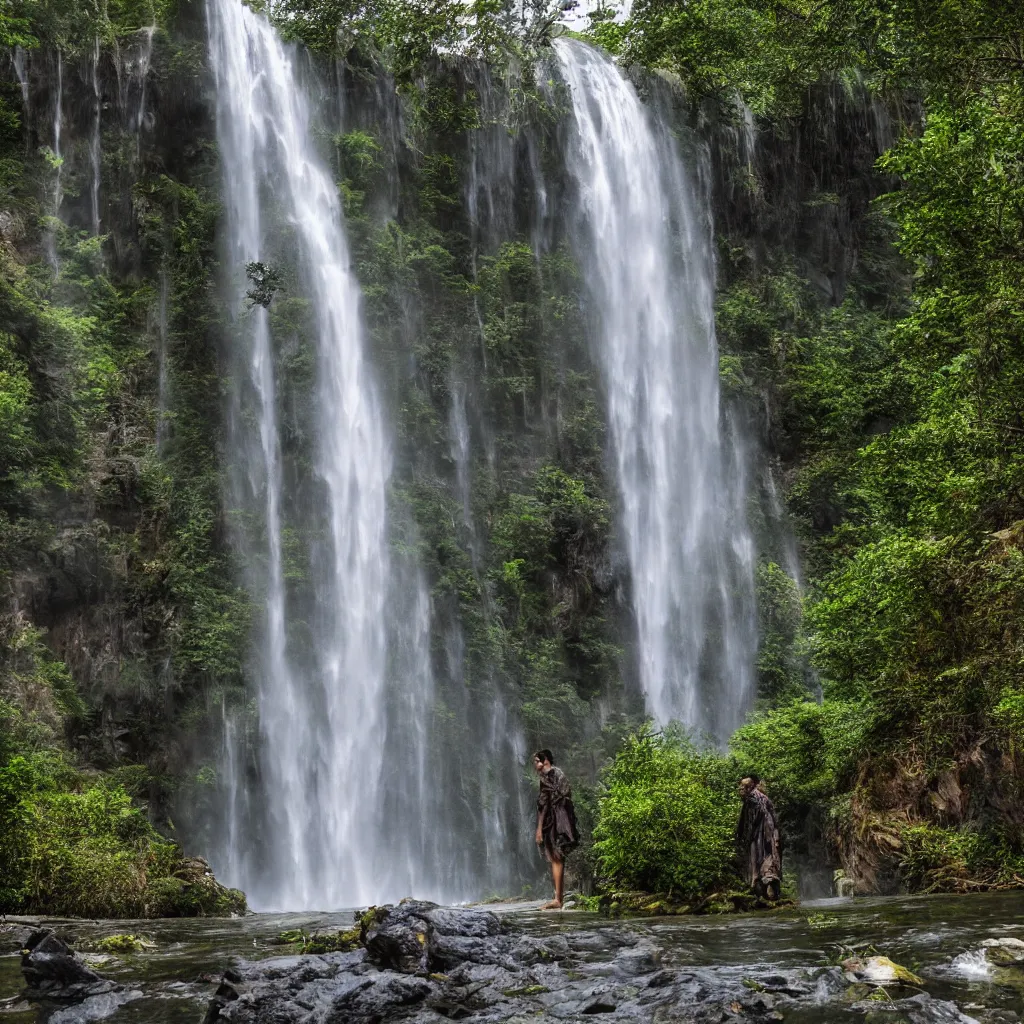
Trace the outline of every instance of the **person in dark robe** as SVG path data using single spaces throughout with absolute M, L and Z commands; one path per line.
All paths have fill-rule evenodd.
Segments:
M 755 775 L 747 775 L 739 783 L 739 794 L 743 802 L 736 837 L 740 861 L 746 878 L 752 890 L 758 897 L 776 901 L 780 898 L 782 872 L 780 835 L 777 816 L 771 801 L 761 788 L 761 779 Z
M 555 891 L 554 899 L 540 909 L 561 909 L 563 898 L 564 862 L 567 854 L 578 845 L 578 830 L 569 782 L 562 770 L 554 765 L 551 750 L 543 749 L 534 754 L 533 763 L 540 779 L 537 809 L 536 841 L 550 865 Z

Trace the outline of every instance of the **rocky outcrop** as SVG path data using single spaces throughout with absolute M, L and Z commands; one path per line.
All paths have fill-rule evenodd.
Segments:
M 428 903 L 408 901 L 398 906 L 374 909 L 363 918 L 364 949 L 313 956 L 285 957 L 245 965 L 226 973 L 204 1019 L 204 1024 L 355 1024 L 399 1021 L 436 1024 L 448 1019 L 480 1022 L 584 1020 L 596 1014 L 611 1022 L 669 1020 L 687 1024 L 721 1024 L 726 1021 L 763 1022 L 779 1020 L 798 1005 L 848 1002 L 849 984 L 839 966 L 771 971 L 752 969 L 748 977 L 730 967 L 676 967 L 658 944 L 657 935 L 618 924 L 539 935 L 525 934 L 488 911 L 446 909 Z M 919 993 L 896 1003 L 902 1018 L 914 1024 L 970 1024 L 954 1004 Z
M 114 982 L 104 978 L 86 965 L 69 946 L 51 930 L 39 930 L 31 934 L 26 940 L 21 962 L 21 968 L 26 984 L 26 999 L 78 1000 L 115 991 L 119 986 Z

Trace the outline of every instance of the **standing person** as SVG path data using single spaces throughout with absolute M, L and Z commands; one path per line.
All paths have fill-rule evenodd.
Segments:
M 759 897 L 777 901 L 780 896 L 782 872 L 780 838 L 777 816 L 771 801 L 760 787 L 761 781 L 757 775 L 752 774 L 740 779 L 739 794 L 743 803 L 736 836 L 740 860 L 744 868 L 744 873 L 754 893 Z
M 561 909 L 563 897 L 564 861 L 569 852 L 578 845 L 578 830 L 569 782 L 562 770 L 554 765 L 552 751 L 544 749 L 535 753 L 532 761 L 540 779 L 537 822 L 535 839 L 550 864 L 555 891 L 555 898 L 540 909 Z

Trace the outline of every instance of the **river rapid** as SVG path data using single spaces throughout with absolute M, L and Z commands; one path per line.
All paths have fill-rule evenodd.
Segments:
M 532 903 L 488 907 L 500 916 L 503 932 L 520 933 L 556 952 L 542 968 L 550 973 L 557 966 L 576 988 L 572 1000 L 554 998 L 552 983 L 523 987 L 537 989 L 530 1020 L 574 1020 L 607 1013 L 606 1019 L 705 1020 L 687 1000 L 619 1016 L 642 1000 L 645 987 L 666 984 L 664 977 L 689 979 L 703 999 L 723 994 L 720 1020 L 784 1020 L 797 1024 L 854 1021 L 882 1024 L 975 1020 L 987 1024 L 1018 1022 L 1024 1009 L 1024 965 L 994 970 L 978 951 L 986 939 L 1024 938 L 1024 893 L 813 901 L 780 911 L 725 916 L 610 920 L 582 912 L 540 913 Z M 281 931 L 298 928 L 308 932 L 349 927 L 355 918 L 350 912 L 323 914 L 253 914 L 239 920 L 193 919 L 130 921 L 7 919 L 0 936 L 0 1022 L 6 1024 L 67 1024 L 104 1019 L 120 1024 L 199 1024 L 225 969 L 280 958 L 291 952 L 274 941 Z M 144 952 L 125 955 L 84 954 L 94 969 L 123 985 L 122 993 L 75 1006 L 26 1002 L 19 995 L 23 987 L 18 954 L 11 947 L 14 935 L 26 924 L 49 926 L 83 950 L 108 935 L 130 933 L 146 936 L 155 946 Z M 869 1000 L 861 987 L 837 983 L 837 963 L 852 954 L 885 956 L 920 975 L 922 988 L 877 989 Z M 480 1020 L 523 1020 L 522 1006 L 509 1004 L 507 1017 L 499 1005 L 491 1005 Z M 476 1017 L 476 1013 L 442 1014 L 419 1007 L 407 1011 L 415 1020 Z M 922 990 L 931 998 L 921 1005 L 905 1002 Z M 754 1000 L 728 999 L 733 991 L 752 995 Z M 308 956 L 309 968 L 324 959 Z M 295 958 L 280 962 L 292 970 Z

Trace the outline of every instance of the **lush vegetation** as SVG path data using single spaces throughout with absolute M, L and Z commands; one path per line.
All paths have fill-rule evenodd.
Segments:
M 759 705 L 726 756 L 701 752 L 679 735 L 650 735 L 627 677 L 629 620 L 614 552 L 615 493 L 606 475 L 600 389 L 588 349 L 577 270 L 564 245 L 538 246 L 538 196 L 484 190 L 479 153 L 560 178 L 557 99 L 534 71 L 558 8 L 528 3 L 522 19 L 505 3 L 286 0 L 272 8 L 283 30 L 329 61 L 345 93 L 344 131 L 320 130 L 342 191 L 371 343 L 398 436 L 391 515 L 432 584 L 436 676 L 444 679 L 453 635 L 464 645 L 457 682 L 438 696 L 434 727 L 443 750 L 474 747 L 445 701 L 487 702 L 500 692 L 522 723 L 528 744 L 555 748 L 575 783 L 588 844 L 578 857 L 581 880 L 695 895 L 728 877 L 737 771 L 759 770 L 783 818 L 789 851 L 839 861 L 862 885 L 957 889 L 1019 883 L 1024 874 L 1024 685 L 1020 671 L 1024 598 L 1024 350 L 1024 68 L 1017 5 L 1006 0 L 763 2 L 637 0 L 626 20 L 607 7 L 593 13 L 587 32 L 627 61 L 676 74 L 710 147 L 720 275 L 718 317 L 723 395 L 773 468 L 798 545 L 804 580 L 797 588 L 775 512 L 758 506 Z M 44 1 L 9 4 L 0 15 L 0 45 L 30 54 L 29 105 L 11 71 L 0 85 L 0 804 L 0 909 L 98 914 L 224 912 L 238 905 L 169 839 L 180 812 L 200 847 L 206 836 L 222 707 L 242 704 L 251 609 L 231 549 L 221 473 L 224 310 L 216 295 L 217 179 L 197 3 Z M 88 61 L 98 38 L 114 96 L 113 53 L 128 53 L 154 25 L 151 101 L 162 132 L 146 135 L 129 116 L 103 121 L 101 237 L 91 232 L 88 138 L 69 128 L 57 153 L 50 105 L 58 51 L 65 57 L 68 125 L 90 123 Z M 301 407 L 311 368 L 302 299 L 274 267 L 256 267 L 253 298 L 271 309 L 283 399 Z M 301 467 L 310 455 L 300 414 L 284 457 Z M 444 783 L 472 799 L 486 799 L 469 773 Z M 453 418 L 460 410 L 470 445 L 456 464 Z M 305 567 L 289 564 L 289 579 L 300 588 Z
M 685 900 L 703 896 L 730 879 L 739 804 L 731 763 L 712 752 L 699 752 L 684 736 L 644 733 L 628 738 L 602 776 L 604 790 L 600 805 L 600 818 L 594 833 L 594 849 L 604 878 L 622 886 L 651 893 L 671 893 Z

